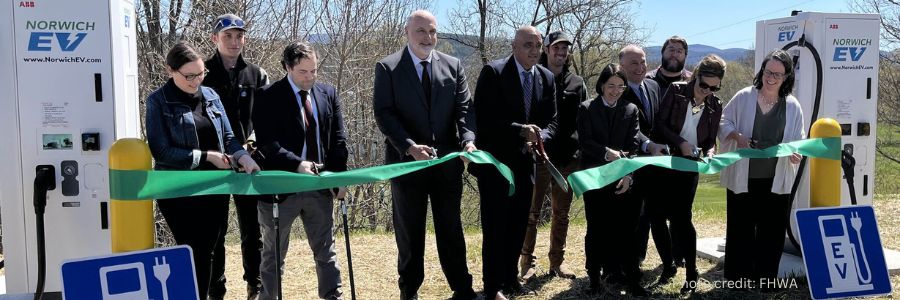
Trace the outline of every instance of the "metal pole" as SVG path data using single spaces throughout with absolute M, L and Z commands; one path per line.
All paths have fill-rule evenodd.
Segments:
M 273 211 L 274 227 L 276 238 L 275 236 L 276 268 L 275 272 L 276 276 L 276 290 L 275 294 L 277 300 L 282 300 L 282 287 L 281 268 L 282 264 L 281 259 L 280 236 L 279 213 L 279 205 L 276 199 L 273 203 Z
M 342 221 L 347 256 L 349 275 L 350 284 L 351 290 L 351 299 L 356 300 L 355 284 L 354 280 L 354 276 L 352 264 L 352 259 L 350 242 L 349 233 L 349 229 L 347 213 L 347 206 L 344 198 L 339 198 L 341 209 L 343 223 Z

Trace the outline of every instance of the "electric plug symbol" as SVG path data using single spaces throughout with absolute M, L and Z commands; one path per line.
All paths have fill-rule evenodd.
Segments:
M 162 257 L 162 264 L 159 258 L 155 258 L 155 264 L 153 267 L 153 272 L 154 276 L 160 283 L 162 287 L 162 294 L 163 300 L 168 300 L 167 281 L 170 275 L 171 271 L 170 265 L 166 263 L 165 255 Z

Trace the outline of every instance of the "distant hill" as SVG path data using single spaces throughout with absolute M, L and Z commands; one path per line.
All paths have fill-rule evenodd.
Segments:
M 718 55 L 727 61 L 735 61 L 743 58 L 748 55 L 752 55 L 753 50 L 738 48 L 720 49 L 710 46 L 699 44 L 690 44 L 688 48 L 688 56 L 686 60 L 687 65 L 694 65 L 703 57 L 711 53 Z M 647 59 L 648 65 L 659 65 L 661 58 L 661 46 L 655 46 L 653 47 L 646 47 L 645 51 L 647 55 Z

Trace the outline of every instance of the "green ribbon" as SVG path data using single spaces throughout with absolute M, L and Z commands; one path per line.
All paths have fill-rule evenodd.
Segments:
M 414 172 L 464 156 L 473 163 L 484 164 L 493 164 L 509 183 L 509 195 L 513 194 L 515 189 L 512 172 L 507 166 L 499 162 L 489 152 L 475 151 L 470 153 L 456 152 L 448 154 L 438 159 L 414 161 L 356 169 L 340 172 L 322 172 L 319 176 L 281 171 L 262 171 L 255 174 L 238 173 L 230 170 L 202 171 L 114 170 L 110 169 L 110 199 L 123 200 L 136 200 L 161 199 L 190 196 L 221 194 L 231 194 L 252 195 L 292 193 L 355 185 L 390 179 Z
M 841 141 L 839 137 L 818 138 L 794 141 L 777 145 L 764 149 L 755 149 L 745 148 L 730 152 L 719 154 L 701 161 L 697 161 L 680 157 L 661 156 L 638 157 L 630 159 L 619 159 L 605 165 L 572 173 L 568 178 L 568 182 L 575 192 L 576 197 L 580 197 L 584 192 L 601 188 L 629 174 L 642 167 L 650 165 L 687 172 L 696 172 L 706 174 L 716 174 L 726 167 L 744 158 L 764 158 L 783 157 L 798 153 L 805 156 L 837 160 L 841 160 Z

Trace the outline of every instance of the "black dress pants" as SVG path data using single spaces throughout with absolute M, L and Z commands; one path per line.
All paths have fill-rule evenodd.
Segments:
M 229 201 L 229 195 L 206 195 L 199 196 L 165 199 L 157 199 L 157 205 L 172 233 L 177 245 L 186 245 L 192 248 L 199 298 L 206 299 L 211 280 L 211 261 L 216 244 L 222 242 L 219 238 L 226 227 Z
M 464 167 L 462 160 L 454 160 L 416 172 L 392 179 L 391 184 L 394 231 L 399 253 L 398 260 L 399 287 L 403 295 L 410 297 L 416 294 L 424 279 L 424 259 L 427 209 L 430 200 L 439 259 L 442 269 L 450 287 L 453 291 L 464 294 L 472 293 L 472 279 L 466 263 L 466 246 L 460 217 L 461 213 L 462 177 Z
M 772 279 L 777 277 L 779 264 L 784 245 L 786 230 L 789 223 L 790 206 L 790 194 L 773 194 L 771 190 L 773 179 L 748 179 L 748 193 L 735 193 L 730 190 L 727 191 L 727 211 L 726 250 L 724 276 L 729 280 L 758 280 L 762 278 Z
M 518 260 L 524 241 L 532 199 L 533 185 L 534 164 L 524 166 L 512 164 L 508 164 L 512 169 L 514 176 L 515 192 L 512 196 L 508 196 L 508 181 L 492 166 L 474 166 L 479 169 L 478 176 L 478 184 L 480 196 L 481 220 L 483 235 L 482 252 L 484 293 L 490 299 L 498 291 L 518 284 Z
M 271 195 L 233 195 L 240 236 L 241 246 L 242 264 L 244 272 L 243 277 L 248 287 L 259 289 L 261 287 L 259 265 L 260 267 L 262 245 L 260 227 L 257 217 L 257 205 L 259 198 L 268 197 L 274 197 Z M 210 287 L 209 294 L 222 299 L 226 292 L 225 261 L 224 241 L 228 228 L 227 221 L 220 235 L 220 241 L 214 251 L 212 270 L 213 281 Z
M 671 230 L 653 231 L 653 237 L 662 262 L 662 266 L 672 266 L 674 262 L 674 257 L 684 258 L 687 271 L 696 270 L 696 231 L 692 222 L 692 208 L 698 184 L 699 174 L 694 172 L 685 172 L 674 170 L 666 169 L 660 171 L 657 175 L 659 185 L 655 189 L 654 196 L 648 198 L 645 204 L 652 223 L 665 225 L 669 221 Z
M 637 224 L 641 209 L 641 201 L 630 191 L 620 195 L 615 194 L 615 182 L 603 188 L 586 192 L 583 196 L 585 213 L 587 224 L 587 231 L 585 237 L 585 253 L 587 274 L 591 281 L 596 283 L 601 277 L 609 281 L 628 283 L 639 283 L 641 278 L 637 248 Z

